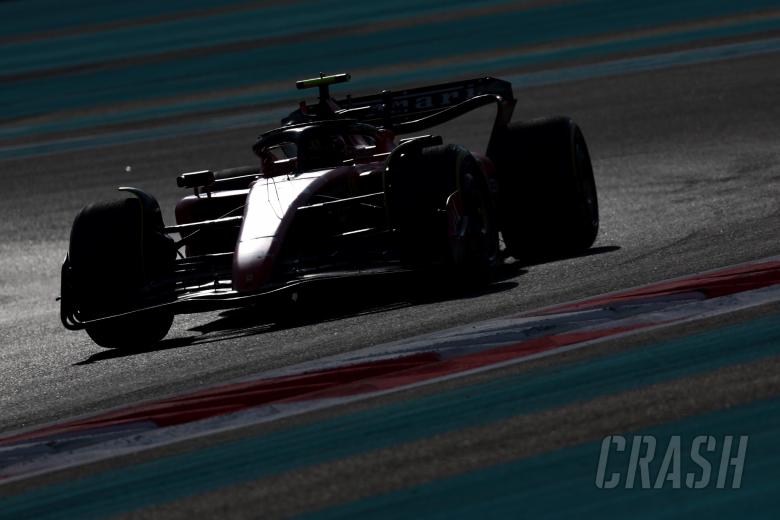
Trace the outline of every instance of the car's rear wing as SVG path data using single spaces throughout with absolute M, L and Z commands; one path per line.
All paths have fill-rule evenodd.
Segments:
M 511 83 L 492 77 L 483 77 L 397 91 L 386 91 L 372 95 L 357 97 L 348 96 L 343 99 L 335 100 L 336 104 L 342 108 L 340 115 L 376 125 L 394 129 L 398 133 L 405 133 L 406 128 L 413 132 L 424 128 L 415 124 L 413 129 L 406 124 L 443 112 L 480 97 L 481 102 L 468 103 L 463 107 L 467 110 L 453 111 L 452 117 L 456 117 L 464 112 L 490 102 L 499 102 L 500 108 L 508 112 L 507 123 L 515 103 Z M 433 118 L 430 123 L 440 124 L 440 118 Z
M 282 120 L 282 125 L 290 125 L 344 118 L 356 120 L 391 130 L 396 134 L 418 133 L 451 120 L 479 107 L 491 104 L 497 104 L 497 113 L 487 152 L 489 156 L 497 137 L 509 124 L 516 103 L 510 82 L 491 77 L 484 77 L 395 91 L 388 90 L 373 95 L 335 99 L 330 96 L 329 85 L 349 81 L 350 74 L 341 74 L 326 76 L 321 73 L 320 77 L 300 81 L 296 84 L 299 89 L 319 87 L 319 104 L 311 105 L 301 102 L 300 108 Z

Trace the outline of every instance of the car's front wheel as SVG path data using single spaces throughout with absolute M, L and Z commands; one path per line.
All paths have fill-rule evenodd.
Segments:
M 156 309 L 126 314 L 149 302 L 164 303 L 166 299 L 172 299 L 172 285 L 163 281 L 172 279 L 175 257 L 173 241 L 154 226 L 137 198 L 88 205 L 77 216 L 72 227 L 66 268 L 62 274 L 68 276 L 69 300 L 75 311 L 77 320 L 84 323 L 86 331 L 96 344 L 106 348 L 133 349 L 146 349 L 158 342 L 168 333 L 173 320 L 173 313 L 165 305 Z
M 99 346 L 106 348 L 129 350 L 142 350 L 153 346 L 165 337 L 171 328 L 174 317 L 173 313 L 157 310 L 108 319 L 104 322 L 97 322 L 87 325 L 85 329 L 90 338 Z

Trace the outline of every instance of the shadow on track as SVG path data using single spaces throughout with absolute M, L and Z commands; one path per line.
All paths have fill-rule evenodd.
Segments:
M 187 337 L 183 338 L 175 338 L 165 339 L 154 345 L 148 347 L 131 350 L 113 349 L 106 349 L 90 356 L 84 360 L 73 364 L 73 366 L 78 366 L 89 365 L 101 361 L 131 356 L 141 354 L 181 348 L 191 345 L 198 337 Z
M 513 289 L 518 286 L 518 282 L 506 280 L 522 275 L 523 271 L 515 264 L 502 267 L 495 283 L 474 291 L 459 291 L 446 287 L 435 287 L 428 283 L 423 285 L 419 277 L 410 274 L 387 276 L 380 280 L 341 281 L 321 284 L 296 293 L 297 301 L 281 302 L 277 309 L 259 305 L 222 311 L 217 319 L 187 330 L 201 334 L 194 336 L 165 339 L 155 345 L 131 350 L 108 349 L 100 351 L 72 366 L 81 366 L 114 359 L 217 342 L 344 319 L 351 317 L 376 314 L 396 309 L 457 298 L 477 298 L 484 295 Z
M 508 280 L 524 273 L 517 264 L 503 266 L 492 284 L 474 291 L 466 291 L 428 282 L 425 278 L 415 274 L 392 275 L 373 280 L 338 281 L 321 284 L 315 288 L 299 291 L 295 302 L 286 302 L 273 310 L 261 305 L 230 310 L 221 313 L 218 319 L 188 330 L 204 335 L 195 340 L 198 344 L 227 339 L 250 336 L 267 332 L 294 328 L 359 316 L 364 316 L 417 305 L 453 299 L 475 298 L 488 294 L 510 290 L 518 286 L 517 282 Z
M 519 286 L 517 278 L 526 273 L 525 265 L 534 265 L 544 262 L 526 263 L 510 260 L 500 266 L 492 284 L 475 289 L 466 289 L 441 281 L 435 282 L 429 275 L 408 273 L 382 276 L 374 279 L 341 280 L 321 283 L 311 288 L 296 293 L 296 301 L 283 302 L 276 308 L 260 305 L 228 310 L 221 313 L 217 319 L 187 330 L 201 334 L 196 336 L 167 339 L 149 347 L 130 350 L 103 350 L 73 365 L 80 366 L 108 360 L 149 353 L 217 342 L 344 319 L 351 317 L 377 314 L 397 309 L 457 299 L 475 299 L 486 295 L 512 290 Z M 576 255 L 544 260 L 548 262 L 608 253 L 620 250 L 619 246 L 603 246 L 590 249 Z

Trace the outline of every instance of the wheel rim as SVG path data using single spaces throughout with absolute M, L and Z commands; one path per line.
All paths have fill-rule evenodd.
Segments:
M 486 194 L 475 186 L 474 174 L 468 172 L 463 179 L 461 190 L 455 192 L 448 198 L 446 210 L 447 214 L 450 248 L 452 256 L 452 260 L 455 265 L 482 264 L 492 264 L 498 254 L 498 247 L 497 240 L 491 240 L 492 231 Z

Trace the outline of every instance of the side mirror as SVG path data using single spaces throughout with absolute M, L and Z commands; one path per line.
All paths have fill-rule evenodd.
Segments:
M 177 186 L 184 188 L 194 188 L 207 187 L 213 185 L 215 181 L 215 175 L 213 171 L 208 170 L 185 173 L 177 177 Z

